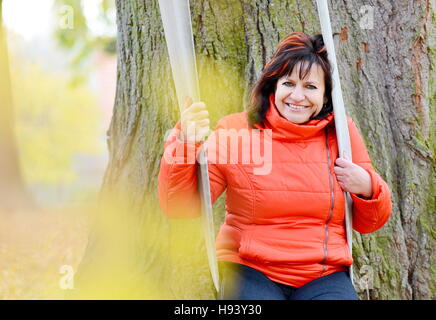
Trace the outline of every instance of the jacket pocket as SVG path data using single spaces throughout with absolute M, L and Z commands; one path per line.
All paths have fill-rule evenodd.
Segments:
M 248 250 L 249 242 L 249 238 L 247 232 L 248 231 L 242 231 L 241 236 L 238 252 L 241 258 L 248 259 L 249 257 L 249 248 Z
M 352 265 L 353 263 L 353 259 L 351 253 L 350 255 L 350 251 L 347 244 L 346 246 L 345 244 L 344 248 L 346 260 L 346 263 L 343 264 L 348 265 Z
M 255 247 L 253 249 L 252 242 L 252 233 L 247 230 L 243 230 L 242 233 L 240 244 L 238 252 L 240 257 L 247 260 L 254 260 L 256 261 L 267 262 L 263 259 L 262 259 Z
M 255 232 L 255 230 L 243 230 L 239 250 L 239 256 L 244 259 L 257 261 L 264 264 L 273 263 L 299 264 L 304 263 L 318 263 L 322 258 L 322 243 L 307 241 L 294 241 L 288 238 L 280 237 L 272 237 L 273 232 L 263 233 Z

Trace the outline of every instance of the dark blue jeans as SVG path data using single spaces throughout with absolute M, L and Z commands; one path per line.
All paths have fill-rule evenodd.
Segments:
M 324 276 L 314 280 L 299 288 L 297 288 L 272 281 L 259 271 L 244 265 L 227 262 L 221 262 L 221 267 L 223 280 L 222 282 L 220 298 L 232 300 L 358 300 L 356 292 L 351 282 L 348 271 L 338 272 Z

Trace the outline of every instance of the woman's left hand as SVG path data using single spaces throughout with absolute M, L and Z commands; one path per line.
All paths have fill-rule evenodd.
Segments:
M 350 161 L 348 157 L 345 155 L 339 158 L 335 162 L 336 166 L 334 168 L 338 183 L 341 187 L 343 191 L 353 193 L 357 195 L 361 195 L 366 198 L 371 198 L 373 193 L 372 188 L 371 177 L 366 170 Z

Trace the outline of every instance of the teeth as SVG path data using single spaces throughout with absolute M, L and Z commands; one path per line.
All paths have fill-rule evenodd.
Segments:
M 287 106 L 294 109 L 298 109 L 302 110 L 306 108 L 307 107 L 302 106 L 298 106 L 291 104 L 286 104 Z

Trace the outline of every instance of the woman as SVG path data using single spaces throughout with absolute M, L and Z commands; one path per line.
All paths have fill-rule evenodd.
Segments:
M 253 89 L 250 107 L 247 111 L 227 116 L 220 120 L 215 131 L 207 140 L 207 147 L 212 203 L 226 190 L 226 216 L 217 238 L 217 256 L 223 267 L 224 284 L 222 290 L 226 299 L 358 299 L 347 272 L 353 261 L 347 246 L 344 222 L 344 191 L 350 192 L 353 200 L 353 229 L 361 233 L 374 232 L 385 224 L 391 213 L 390 191 L 387 185 L 373 168 L 363 141 L 353 121 L 348 118 L 353 163 L 345 157 L 339 157 L 335 132 L 331 93 L 332 84 L 330 66 L 321 35 L 311 36 L 301 33 L 292 33 L 281 42 L 271 60 L 264 68 Z M 200 202 L 197 190 L 196 163 L 188 159 L 190 154 L 197 151 L 209 125 L 208 114 L 204 103 L 188 103 L 188 107 L 182 112 L 181 122 L 177 124 L 166 144 L 159 177 L 159 197 L 162 209 L 170 217 L 194 217 L 199 215 Z M 257 145 L 262 155 L 271 154 L 263 164 L 267 170 L 259 171 L 259 162 L 255 161 L 253 151 Z M 196 130 L 188 129 L 193 122 Z M 229 141 L 238 142 L 229 147 Z

